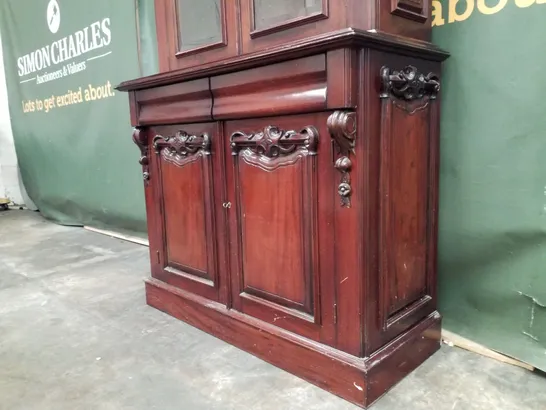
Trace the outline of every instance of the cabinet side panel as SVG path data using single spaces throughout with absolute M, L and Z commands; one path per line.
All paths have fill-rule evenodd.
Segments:
M 423 110 L 411 115 L 394 105 L 391 110 L 390 118 L 383 120 L 392 122 L 382 135 L 382 153 L 380 191 L 382 200 L 381 207 L 381 262 L 382 278 L 384 282 L 383 297 L 389 317 L 426 293 L 426 243 L 427 237 L 426 224 L 427 203 L 426 199 L 428 182 L 427 173 L 428 110 Z
M 421 321 L 436 310 L 436 244 L 437 192 L 438 94 L 440 83 L 440 65 L 434 62 L 379 52 L 369 51 L 370 59 L 362 62 L 369 68 L 368 89 L 364 98 L 367 102 L 370 121 L 369 133 L 370 141 L 368 158 L 375 158 L 369 165 L 370 181 L 377 181 L 370 185 L 370 193 L 367 224 L 374 237 L 367 236 L 364 298 L 366 311 L 365 351 L 369 354 Z

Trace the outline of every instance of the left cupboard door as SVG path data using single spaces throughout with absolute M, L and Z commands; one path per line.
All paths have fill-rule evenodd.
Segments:
M 153 277 L 183 290 L 223 303 L 227 303 L 227 285 L 224 241 L 218 239 L 225 236 L 225 213 L 222 174 L 221 170 L 223 166 L 222 133 L 218 123 L 202 123 L 151 127 L 148 132 L 150 167 L 149 191 L 147 195 L 147 205 L 152 273 Z

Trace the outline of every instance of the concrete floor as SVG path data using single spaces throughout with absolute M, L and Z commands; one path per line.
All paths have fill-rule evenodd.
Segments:
M 12 210 L 0 213 L 0 410 L 142 409 L 233 410 L 348 410 L 356 407 L 244 352 L 145 305 L 142 279 L 148 275 L 148 248 L 76 228 L 64 227 L 45 221 L 37 212 Z M 546 410 L 546 377 L 445 345 L 442 349 L 373 406 L 373 410 L 455 410 L 512 410 Z

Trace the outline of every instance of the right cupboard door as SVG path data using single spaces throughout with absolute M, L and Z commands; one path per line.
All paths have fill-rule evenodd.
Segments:
M 233 308 L 279 327 L 325 343 L 333 344 L 335 320 L 334 316 L 333 239 L 332 232 L 335 196 L 330 189 L 334 185 L 331 159 L 332 155 L 330 138 L 326 127 L 328 114 L 318 114 L 254 119 L 227 122 L 225 126 L 226 146 L 231 265 Z

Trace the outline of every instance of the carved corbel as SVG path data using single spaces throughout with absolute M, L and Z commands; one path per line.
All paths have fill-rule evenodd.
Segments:
M 424 74 L 413 66 L 409 65 L 401 70 L 397 71 L 384 66 L 380 69 L 381 84 L 381 88 L 380 98 L 384 99 L 389 98 L 393 99 L 396 105 L 412 114 L 417 111 L 426 107 L 430 100 L 436 99 L 440 89 L 440 81 L 438 76 L 433 73 Z
M 139 161 L 142 167 L 143 179 L 147 185 L 150 178 L 149 169 L 149 157 L 148 138 L 147 134 L 144 129 L 138 127 L 134 129 L 132 138 L 134 143 L 139 147 L 141 154 Z
M 350 172 L 352 168 L 352 162 L 350 158 L 354 153 L 356 134 L 356 115 L 354 112 L 340 111 L 336 111 L 329 116 L 327 123 L 328 129 L 337 152 L 335 155 L 335 167 L 341 174 L 341 180 L 338 186 L 338 193 L 341 198 L 341 205 L 344 207 L 350 207 L 351 203 L 350 199 L 353 191 L 351 184 Z
M 165 160 L 174 164 L 180 166 L 193 161 L 201 157 L 210 155 L 211 140 L 208 134 L 196 135 L 191 135 L 184 131 L 179 131 L 173 136 L 164 136 L 158 135 L 154 137 L 152 144 L 156 153 L 161 155 Z

